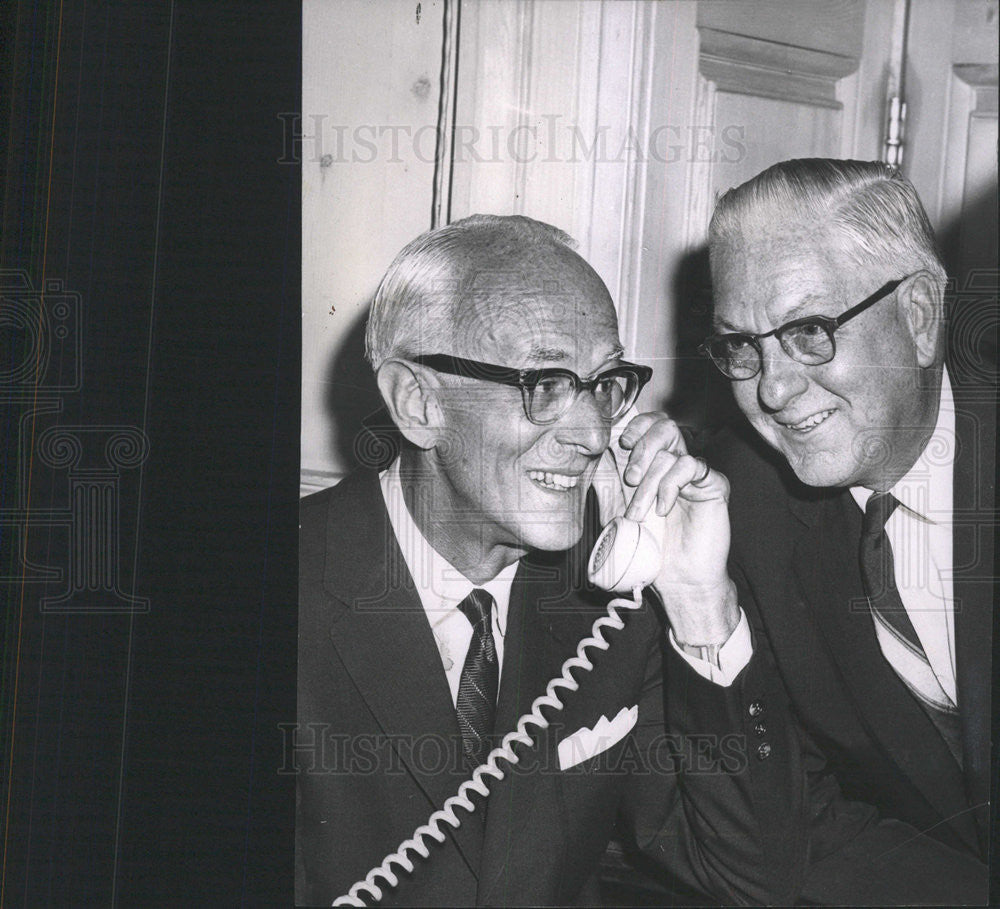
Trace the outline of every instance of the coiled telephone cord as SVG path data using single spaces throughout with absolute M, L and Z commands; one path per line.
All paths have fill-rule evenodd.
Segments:
M 502 781 L 505 772 L 498 766 L 501 761 L 516 765 L 520 760 L 512 747 L 515 743 L 531 746 L 535 739 L 527 730 L 530 725 L 541 731 L 549 726 L 549 721 L 542 716 L 541 709 L 548 707 L 556 711 L 562 710 L 564 705 L 557 692 L 561 687 L 576 692 L 580 684 L 571 676 L 574 669 L 590 672 L 594 666 L 585 652 L 591 648 L 607 650 L 610 644 L 604 637 L 604 628 L 623 629 L 624 621 L 618 614 L 619 609 L 638 609 L 642 604 L 641 587 L 633 589 L 633 602 L 623 598 L 612 598 L 607 607 L 607 613 L 595 620 L 589 636 L 580 641 L 574 656 L 566 660 L 559 675 L 548 683 L 545 694 L 535 699 L 529 712 L 520 718 L 515 729 L 505 735 L 499 746 L 491 751 L 486 761 L 474 770 L 470 779 L 460 785 L 457 794 L 446 800 L 443 807 L 431 814 L 427 823 L 416 829 L 412 837 L 404 841 L 363 879 L 355 883 L 346 894 L 337 898 L 331 906 L 365 906 L 358 894 L 365 892 L 378 902 L 382 896 L 382 889 L 377 882 L 381 878 L 388 887 L 395 887 L 399 881 L 392 867 L 397 864 L 409 874 L 415 868 L 407 853 L 415 852 L 425 859 L 430 855 L 424 840 L 428 835 L 439 843 L 445 842 L 446 834 L 440 827 L 443 822 L 457 829 L 461 822 L 454 809 L 461 808 L 471 814 L 476 806 L 468 797 L 468 793 L 475 792 L 484 797 L 489 795 L 489 786 L 484 778 L 488 776 Z

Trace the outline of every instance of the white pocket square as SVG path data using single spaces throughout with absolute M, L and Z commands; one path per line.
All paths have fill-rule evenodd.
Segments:
M 610 722 L 606 716 L 602 715 L 593 728 L 582 727 L 561 741 L 558 746 L 558 753 L 560 770 L 566 770 L 601 753 L 614 745 L 627 735 L 637 722 L 638 705 L 622 709 Z

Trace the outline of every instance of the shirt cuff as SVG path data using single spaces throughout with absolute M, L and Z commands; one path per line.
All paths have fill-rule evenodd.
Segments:
M 698 674 L 712 682 L 723 687 L 729 687 L 749 662 L 753 654 L 752 638 L 748 621 L 741 607 L 739 624 L 719 651 L 719 667 L 707 661 L 688 654 L 679 647 L 671 629 L 668 630 L 668 637 L 672 647 Z

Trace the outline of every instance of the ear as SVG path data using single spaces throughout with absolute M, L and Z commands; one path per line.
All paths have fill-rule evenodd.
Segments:
M 427 371 L 415 364 L 400 359 L 390 358 L 383 362 L 379 368 L 376 377 L 379 390 L 393 420 L 406 439 L 419 448 L 427 450 L 435 447 L 438 427 L 441 420 L 441 414 L 434 393 L 434 383 Z
M 916 349 L 918 364 L 924 368 L 937 364 L 940 359 L 944 329 L 944 294 L 942 285 L 928 271 L 919 271 L 908 279 L 899 289 L 899 300 L 903 307 L 902 314 Z

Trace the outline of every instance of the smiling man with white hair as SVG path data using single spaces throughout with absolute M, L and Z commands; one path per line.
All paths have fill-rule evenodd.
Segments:
M 618 821 L 626 836 L 664 871 L 661 899 L 705 900 L 704 892 L 729 902 L 785 902 L 802 851 L 795 778 L 786 771 L 786 725 L 776 716 L 765 742 L 754 738 L 745 705 L 767 700 L 756 673 L 728 655 L 749 642 L 749 629 L 726 571 L 728 483 L 686 452 L 677 426 L 660 413 L 629 413 L 652 370 L 623 360 L 615 309 L 602 281 L 560 230 L 525 217 L 474 216 L 423 235 L 402 250 L 379 286 L 368 326 L 368 352 L 387 411 L 403 439 L 398 456 L 383 472 L 362 471 L 303 501 L 301 513 L 299 721 L 292 747 L 298 773 L 297 900 L 328 905 L 426 822 L 541 696 L 605 610 L 611 595 L 588 584 L 584 569 L 597 529 L 591 486 L 619 422 L 630 518 L 666 512 L 652 595 L 622 614 L 624 628 L 606 630 L 609 649 L 587 648 L 593 671 L 574 670 L 574 683 L 559 690 L 564 709 L 547 708 L 534 744 L 517 746 L 517 760 L 469 814 L 407 872 L 397 863 L 398 887 L 379 881 L 385 905 L 598 905 L 597 867 Z
M 839 904 L 917 902 L 962 904 L 986 901 L 990 783 L 990 712 L 996 394 L 985 379 L 954 381 L 967 355 L 958 338 L 946 339 L 945 276 L 928 220 L 914 189 L 894 168 L 875 162 L 806 159 L 779 163 L 721 197 L 709 229 L 715 329 L 702 348 L 730 382 L 737 403 L 758 438 L 720 442 L 708 459 L 732 480 L 732 571 L 753 628 L 755 660 L 768 653 L 807 743 L 804 760 L 809 773 L 814 828 L 803 898 Z

